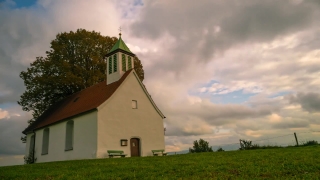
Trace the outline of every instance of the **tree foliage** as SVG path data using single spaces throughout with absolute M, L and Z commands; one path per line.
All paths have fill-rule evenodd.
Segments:
M 192 153 L 207 152 L 213 152 L 212 147 L 209 147 L 209 142 L 206 141 L 202 139 L 198 140 L 200 141 L 195 140 L 197 141 L 194 141 L 193 146 L 193 148 L 189 148 L 189 152 Z
M 141 81 L 145 80 L 144 79 L 144 73 L 143 66 L 141 62 L 137 56 L 135 56 L 134 59 L 134 68 L 137 73 L 138 76 Z
M 106 79 L 106 61 L 105 56 L 114 45 L 118 39 L 114 37 L 103 36 L 99 33 L 94 31 L 87 31 L 83 29 L 79 29 L 75 32 L 71 31 L 58 34 L 55 39 L 51 41 L 51 45 L 50 50 L 46 52 L 46 57 L 36 57 L 36 59 L 27 70 L 20 73 L 20 76 L 23 80 L 27 90 L 22 94 L 18 103 L 24 111 L 32 111 L 33 118 L 28 122 L 31 123 L 43 113 L 49 107 L 55 103 L 74 93 L 100 82 Z M 144 79 L 144 74 L 143 67 L 137 56 L 134 60 L 135 68 L 141 81 Z

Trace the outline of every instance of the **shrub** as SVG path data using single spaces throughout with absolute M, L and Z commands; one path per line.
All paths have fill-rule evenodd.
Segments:
M 27 164 L 31 164 L 36 163 L 34 162 L 38 159 L 36 158 L 34 158 L 34 151 L 30 151 L 29 154 L 29 155 L 24 156 L 24 163 Z
M 246 140 L 241 140 L 240 138 L 240 146 L 239 150 L 247 150 L 254 149 L 258 149 L 261 147 L 257 144 L 252 144 L 252 141 Z

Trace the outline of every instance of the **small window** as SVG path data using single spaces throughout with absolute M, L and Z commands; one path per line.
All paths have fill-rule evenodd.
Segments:
M 125 73 L 126 69 L 126 58 L 125 54 L 122 54 L 122 71 L 124 71 Z
M 113 66 L 114 64 L 113 72 L 117 72 L 117 54 L 114 54 L 113 59 Z
M 121 139 L 120 143 L 121 141 L 121 146 L 127 146 L 127 144 L 128 140 L 126 139 Z
M 66 134 L 65 145 L 65 149 L 66 151 L 71 150 L 73 150 L 73 146 L 74 130 L 74 122 L 75 121 L 71 120 L 67 122 L 66 125 Z
M 131 58 L 132 57 L 128 56 L 128 68 L 129 70 L 132 69 L 132 63 Z
M 43 134 L 42 147 L 42 155 L 48 154 L 49 144 L 49 128 L 47 128 L 43 130 Z
M 112 72 L 112 57 L 110 55 L 109 60 L 109 74 L 113 73 Z
M 132 100 L 132 109 L 137 109 L 137 100 Z

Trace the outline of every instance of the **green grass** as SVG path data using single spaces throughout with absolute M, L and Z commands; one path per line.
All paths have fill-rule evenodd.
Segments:
M 306 147 L 296 147 L 273 149 L 265 149 L 223 152 L 201 153 L 195 154 L 175 155 L 164 157 L 123 158 L 84 160 L 42 163 L 27 165 L 0 167 L 0 179 L 202 179 L 298 179 L 320 179 L 320 146 L 308 146 Z

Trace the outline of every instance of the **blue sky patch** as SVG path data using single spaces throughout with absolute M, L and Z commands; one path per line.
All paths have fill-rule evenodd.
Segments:
M 8 109 L 9 108 L 17 105 L 17 103 L 3 103 L 1 104 L 0 105 L 0 109 Z
M 291 91 L 284 91 L 282 92 L 281 92 L 268 96 L 270 98 L 275 98 L 280 96 L 284 96 L 292 93 Z
M 143 6 L 144 5 L 142 0 L 134 0 L 134 6 Z
M 10 0 L 14 2 L 14 4 L 9 1 L 6 2 L 5 0 L 0 0 L 0 3 L 4 3 L 11 8 L 20 8 L 29 7 L 35 5 L 37 2 L 37 0 Z
M 239 90 L 226 94 L 219 94 L 211 95 L 210 100 L 212 103 L 219 104 L 241 104 L 246 102 L 251 97 L 257 94 L 255 93 L 244 93 L 243 90 Z

